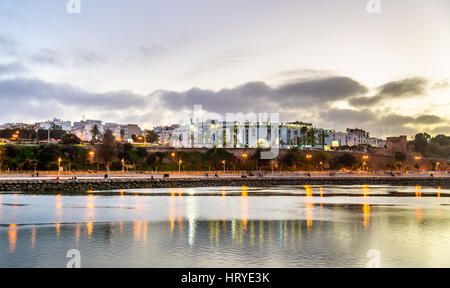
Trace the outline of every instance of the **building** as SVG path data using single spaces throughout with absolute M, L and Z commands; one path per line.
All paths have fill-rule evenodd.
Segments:
M 49 130 L 53 128 L 59 128 L 62 130 L 67 131 L 71 131 L 72 127 L 71 122 L 69 121 L 65 121 L 55 118 L 52 120 L 51 120 L 43 122 L 37 122 L 36 125 L 40 129 Z
M 158 136 L 158 143 L 162 145 L 168 145 L 171 143 L 171 139 L 174 133 L 174 130 L 180 127 L 178 126 L 180 125 L 174 124 L 170 126 L 159 126 L 154 128 L 153 130 Z
M 396 137 L 388 137 L 386 143 L 386 151 L 391 154 L 393 154 L 396 152 L 401 152 L 407 154 L 408 150 L 408 147 L 407 136 L 403 135 L 402 136 Z
M 266 148 L 278 146 L 285 148 L 300 145 L 300 138 L 302 135 L 302 127 L 310 128 L 313 124 L 300 122 L 277 123 L 263 122 L 252 122 L 248 121 L 242 122 L 220 122 L 213 120 L 209 120 L 201 123 L 191 124 L 178 127 L 173 132 L 170 144 L 174 147 L 211 148 L 215 147 L 220 148 Z
M 32 124 L 22 123 L 6 123 L 0 125 L 0 129 L 18 129 L 16 130 L 25 129 L 30 129 L 34 130 L 36 129 L 36 125 Z
M 93 139 L 92 131 L 95 126 L 98 128 L 100 135 L 104 133 L 103 125 L 101 120 L 85 120 L 78 122 L 74 122 L 72 129 L 72 133 L 73 133 L 83 141 L 89 141 Z
M 372 146 L 371 147 L 384 149 L 386 146 L 386 140 L 378 138 L 372 137 L 368 139 L 370 140 L 369 141 L 368 145 Z
M 324 130 L 325 132 L 324 143 L 323 147 L 324 146 L 326 150 L 334 148 L 342 147 L 347 145 L 347 138 L 348 134 L 345 132 L 338 131 L 334 130 L 324 129 L 317 129 L 316 140 L 316 145 L 321 146 L 322 146 L 322 134 Z
M 349 146 L 368 145 L 369 143 L 369 133 L 363 130 L 358 128 L 354 129 L 347 128 L 347 145 Z

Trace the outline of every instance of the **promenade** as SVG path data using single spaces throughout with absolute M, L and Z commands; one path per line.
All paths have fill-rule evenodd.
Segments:
M 105 178 L 105 174 L 94 174 L 48 175 L 37 177 L 32 177 L 28 175 L 0 175 L 0 191 L 7 192 L 20 192 L 34 194 L 52 194 L 83 195 L 98 191 L 109 191 L 116 190 L 116 193 L 105 193 L 101 195 L 116 195 L 119 190 L 131 189 L 154 188 L 212 187 L 234 186 L 265 187 L 287 185 L 381 185 L 404 186 L 424 186 L 450 188 L 450 173 L 436 173 L 406 174 L 398 175 L 386 173 L 332 174 L 328 173 L 279 173 L 251 176 L 247 175 L 243 178 L 241 174 L 209 174 L 208 178 L 204 174 L 192 173 L 174 173 L 165 178 L 163 174 L 112 174 Z

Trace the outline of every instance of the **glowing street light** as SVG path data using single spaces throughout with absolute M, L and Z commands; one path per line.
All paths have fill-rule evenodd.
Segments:
M 125 169 L 125 161 L 122 157 L 121 161 L 122 165 L 122 173 L 124 173 Z
M 58 159 L 58 175 L 60 175 L 61 170 L 61 166 L 60 165 L 62 160 L 60 156 Z
M 182 161 L 181 158 L 178 162 L 179 166 L 179 173 L 181 173 L 181 167 Z
M 224 160 L 222 161 L 224 169 L 224 174 L 226 171 L 226 161 Z
M 94 155 L 95 157 L 95 152 L 91 150 L 89 153 L 90 158 L 90 162 L 93 163 Z

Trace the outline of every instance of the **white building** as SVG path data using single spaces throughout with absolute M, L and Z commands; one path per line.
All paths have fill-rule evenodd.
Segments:
M 348 134 L 345 132 L 338 131 L 334 130 L 324 129 L 317 129 L 316 138 L 316 145 L 318 146 L 322 146 L 322 138 L 324 138 L 324 146 L 326 150 L 328 150 L 332 148 L 335 148 L 348 145 L 347 144 L 347 140 Z M 325 132 L 323 137 L 321 133 Z
M 215 147 L 220 148 L 266 148 L 278 146 L 284 147 L 299 145 L 299 139 L 302 127 L 310 128 L 313 124 L 300 122 L 279 123 L 261 122 L 220 122 L 213 120 L 209 120 L 204 122 L 182 126 L 174 130 L 171 140 L 172 147 L 183 147 L 200 148 L 202 147 L 211 148 Z
M 92 131 L 95 125 L 98 128 L 100 135 L 104 133 L 103 125 L 101 120 L 84 120 L 86 121 L 74 122 L 72 129 L 72 133 L 73 133 L 83 141 L 90 141 L 92 138 Z
M 36 123 L 37 127 L 41 128 L 39 129 L 49 130 L 53 128 L 54 127 L 60 127 L 62 130 L 67 131 L 71 131 L 72 128 L 71 121 L 65 121 L 55 118 L 52 120 L 41 122 Z
M 85 120 L 87 121 L 74 122 L 74 125 L 72 131 L 75 134 L 83 141 L 90 141 L 92 138 L 92 131 L 95 125 L 97 126 L 99 131 L 100 135 L 103 135 L 106 130 L 110 130 L 117 141 L 132 141 L 132 135 L 142 135 L 142 131 L 140 127 L 136 124 L 126 124 L 108 123 L 102 124 L 102 121 L 98 120 Z M 123 133 L 123 140 L 122 138 Z
M 368 144 L 373 147 L 378 148 L 385 148 L 386 146 L 386 140 L 373 137 L 371 137 L 370 139 L 369 137 L 369 142 Z
M 347 145 L 349 146 L 368 145 L 369 143 L 369 133 L 361 129 L 356 128 L 354 129 L 347 128 Z

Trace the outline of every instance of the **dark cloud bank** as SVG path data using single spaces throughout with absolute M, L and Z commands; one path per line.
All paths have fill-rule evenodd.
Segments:
M 16 78 L 0 80 L 0 111 L 7 114 L 11 112 L 10 106 L 20 106 L 23 114 L 29 109 L 34 109 L 56 103 L 60 107 L 75 107 L 80 110 L 80 116 L 85 109 L 102 112 L 109 110 L 118 113 L 131 109 L 138 111 L 151 110 L 150 113 L 160 113 L 166 110 L 174 112 L 193 109 L 193 105 L 202 105 L 205 111 L 219 113 L 280 112 L 283 120 L 289 121 L 294 120 L 315 121 L 317 125 L 329 128 L 358 127 L 377 131 L 381 129 L 399 134 L 404 133 L 411 134 L 425 125 L 437 126 L 432 133 L 449 131 L 449 121 L 435 115 L 405 116 L 376 109 L 374 105 L 385 99 L 413 97 L 427 93 L 428 82 L 422 78 L 410 78 L 387 83 L 377 88 L 377 96 L 367 97 L 369 89 L 355 80 L 348 77 L 336 76 L 324 76 L 313 79 L 296 80 L 274 87 L 262 82 L 251 82 L 232 88 L 226 88 L 217 91 L 195 88 L 182 92 L 159 90 L 145 96 L 126 91 L 119 91 L 104 93 L 90 93 L 66 84 L 54 84 L 35 79 Z M 333 108 L 331 104 L 337 101 L 346 101 L 359 109 L 343 109 Z M 0 74 L 13 70 L 26 69 L 18 64 L 0 65 Z M 289 115 L 289 119 L 283 118 L 283 115 Z M 316 119 L 311 119 L 308 115 L 313 115 Z

